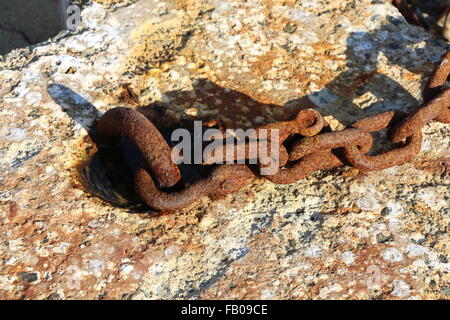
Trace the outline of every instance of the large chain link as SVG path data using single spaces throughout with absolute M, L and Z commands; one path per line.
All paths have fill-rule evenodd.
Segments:
M 422 127 L 434 120 L 445 123 L 450 123 L 450 89 L 443 87 L 450 72 L 450 52 L 447 52 L 436 66 L 424 90 L 424 103 L 408 116 L 396 111 L 389 111 L 362 119 L 343 130 L 331 132 L 320 113 L 312 109 L 301 110 L 293 121 L 272 123 L 259 128 L 258 133 L 262 129 L 279 129 L 279 158 L 280 168 L 276 174 L 263 176 L 270 181 L 279 184 L 288 184 L 296 182 L 312 172 L 345 165 L 349 165 L 368 171 L 381 170 L 410 161 L 419 153 L 422 142 Z M 158 130 L 148 119 L 138 112 L 127 108 L 114 108 L 105 113 L 96 126 L 101 142 L 111 143 L 126 135 L 137 147 L 146 161 L 138 169 L 135 176 L 135 188 L 138 195 L 146 204 L 153 208 L 163 210 L 177 210 L 188 206 L 203 196 L 217 196 L 224 195 L 237 191 L 258 175 L 245 164 L 231 164 L 217 165 L 206 178 L 175 192 L 165 192 L 160 189 L 171 187 L 180 182 L 181 177 L 179 169 L 171 160 L 171 149 Z M 387 136 L 390 141 L 397 144 L 392 150 L 375 155 L 368 155 L 373 143 L 371 132 L 387 129 Z M 234 160 L 247 160 L 258 144 L 253 141 L 234 145 Z M 204 159 L 205 165 L 225 162 L 222 151 Z M 284 144 L 294 134 L 297 140 L 290 142 L 289 153 Z M 263 166 L 267 159 L 258 159 L 259 166 Z

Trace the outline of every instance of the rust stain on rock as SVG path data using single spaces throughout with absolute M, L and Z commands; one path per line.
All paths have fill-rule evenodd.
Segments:
M 252 68 L 256 74 L 260 76 L 264 76 L 268 70 L 270 70 L 272 66 L 273 61 L 275 58 L 276 54 L 277 53 L 272 50 L 265 54 L 258 57 L 258 59 L 252 66 Z

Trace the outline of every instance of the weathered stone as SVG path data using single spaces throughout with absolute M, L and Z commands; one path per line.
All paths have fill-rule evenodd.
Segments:
M 303 106 L 316 107 L 336 130 L 364 116 L 392 109 L 410 111 L 421 101 L 421 90 L 434 64 L 449 46 L 424 30 L 407 24 L 394 7 L 378 0 L 231 1 L 199 0 L 122 2 L 96 1 L 82 9 L 82 23 L 76 32 L 65 34 L 45 45 L 14 51 L 0 61 L 0 156 L 0 298 L 80 298 L 151 299 L 158 298 L 367 299 L 446 298 L 449 264 L 438 257 L 449 254 L 449 172 L 428 170 L 436 160 L 449 158 L 450 126 L 434 122 L 424 127 L 424 146 L 415 162 L 378 172 L 366 173 L 347 168 L 317 172 L 292 185 L 274 185 L 259 178 L 242 191 L 222 199 L 202 199 L 191 207 L 170 215 L 113 207 L 82 189 L 78 168 L 96 150 L 87 134 L 100 114 L 121 104 L 140 110 L 162 128 L 171 128 L 197 120 L 219 119 L 228 127 L 246 128 L 288 118 Z M 376 151 L 387 149 L 383 132 L 375 136 Z M 17 272 L 37 274 L 36 281 L 24 284 Z M 378 243 L 376 234 L 392 234 L 391 242 Z M 283 30 L 288 23 L 298 26 L 291 35 Z

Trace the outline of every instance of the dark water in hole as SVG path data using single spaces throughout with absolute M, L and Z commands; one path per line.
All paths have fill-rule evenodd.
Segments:
M 134 190 L 134 175 L 137 169 L 143 164 L 144 160 L 136 146 L 129 139 L 124 138 L 120 146 L 103 147 L 99 146 L 99 150 L 81 170 L 81 182 L 86 189 L 93 195 L 115 206 L 132 208 L 141 211 L 148 208 L 143 203 L 136 194 Z M 175 192 L 183 189 L 188 185 L 205 177 L 211 170 L 214 166 L 192 165 L 186 165 L 182 164 L 178 166 L 181 173 L 182 179 L 173 187 L 161 190 L 167 192 Z M 169 142 L 170 136 L 170 132 L 162 132 L 165 139 Z

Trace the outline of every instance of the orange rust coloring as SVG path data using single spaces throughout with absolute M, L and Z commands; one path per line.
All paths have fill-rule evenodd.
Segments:
M 434 120 L 446 123 L 450 123 L 450 89 L 443 88 L 450 72 L 450 53 L 446 53 L 434 70 L 424 92 L 424 103 L 415 112 L 406 116 L 396 111 L 389 111 L 362 119 L 354 123 L 350 127 L 340 131 L 326 132 L 322 129 L 327 125 L 320 113 L 312 109 L 305 109 L 299 112 L 294 120 L 268 124 L 257 129 L 258 135 L 264 128 L 269 132 L 266 138 L 270 137 L 270 128 L 279 130 L 278 142 L 280 153 L 278 157 L 280 169 L 275 174 L 263 176 L 273 183 L 282 184 L 294 183 L 314 171 L 332 168 L 348 164 L 363 170 L 381 170 L 410 161 L 419 153 L 422 142 L 422 127 Z M 160 189 L 175 186 L 181 179 L 179 168 L 172 162 L 171 155 L 172 151 L 158 130 L 148 119 L 138 112 L 127 108 L 116 108 L 106 112 L 97 125 L 97 131 L 101 142 L 108 144 L 118 142 L 121 137 L 126 136 L 134 143 L 145 159 L 145 163 L 138 168 L 134 181 L 137 194 L 150 207 L 162 210 L 175 210 L 183 208 L 193 203 L 203 196 L 221 196 L 237 191 L 256 176 L 248 166 L 243 164 L 234 164 L 216 165 L 208 176 L 178 191 L 166 192 Z M 387 136 L 392 142 L 398 144 L 392 150 L 376 155 L 368 155 L 373 143 L 371 133 L 388 128 Z M 234 145 L 233 160 L 246 160 L 259 147 L 257 140 Z M 225 162 L 223 151 L 204 158 L 204 165 Z M 259 159 L 258 167 L 262 167 L 267 164 L 267 157 Z M 288 138 L 292 138 L 289 146 L 285 145 Z M 226 140 L 226 132 L 221 138 Z M 275 157 L 269 153 L 268 157 Z

